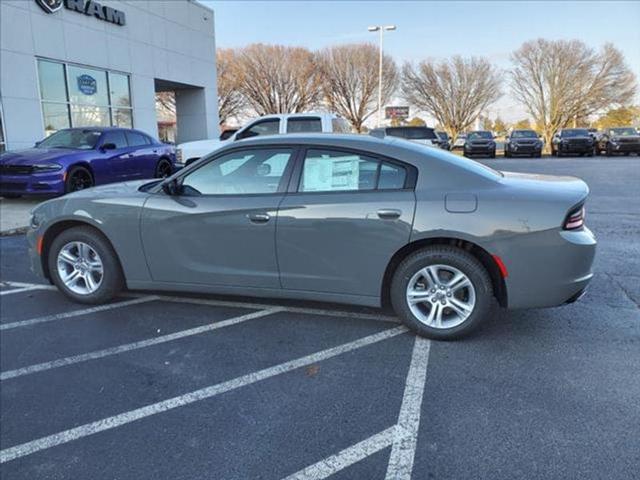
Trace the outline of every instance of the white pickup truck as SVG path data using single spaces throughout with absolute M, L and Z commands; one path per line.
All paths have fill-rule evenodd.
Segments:
M 347 121 L 334 114 L 326 113 L 297 113 L 293 114 L 278 114 L 262 116 L 252 121 L 225 140 L 216 139 L 195 141 L 179 144 L 176 149 L 177 167 L 185 166 L 229 143 L 240 139 L 263 135 L 269 135 L 295 133 L 321 132 L 328 133 L 351 133 L 351 129 Z

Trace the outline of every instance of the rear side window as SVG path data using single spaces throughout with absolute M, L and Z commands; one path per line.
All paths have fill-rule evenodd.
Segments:
M 109 144 L 111 143 L 115 145 L 116 149 L 127 148 L 128 144 L 123 131 L 113 131 L 109 132 L 106 132 L 103 137 L 102 141 L 102 145 Z
M 382 162 L 376 158 L 357 153 L 315 149 L 309 149 L 306 154 L 299 188 L 300 192 L 366 191 L 378 189 L 400 189 L 404 188 L 406 177 L 406 171 L 403 167 L 387 162 Z
M 125 133 L 127 141 L 129 146 L 134 147 L 139 146 L 148 145 L 149 143 L 148 139 L 143 135 L 139 133 L 135 132 L 131 132 L 127 131 Z
M 287 133 L 294 133 L 317 132 L 322 132 L 321 118 L 317 117 L 295 117 L 293 118 L 289 118 L 287 122 Z

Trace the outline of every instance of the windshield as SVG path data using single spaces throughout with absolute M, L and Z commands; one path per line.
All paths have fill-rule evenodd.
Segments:
M 488 131 L 475 131 L 477 132 L 473 132 L 469 133 L 467 138 L 471 140 L 478 139 L 492 139 L 493 137 L 492 133 Z
M 58 131 L 39 143 L 36 148 L 63 148 L 83 150 L 88 150 L 94 148 L 101 134 L 100 131 L 84 129 L 67 129 Z
M 617 136 L 634 136 L 638 135 L 638 132 L 633 128 L 614 128 L 610 130 L 611 134 Z
M 538 137 L 535 131 L 527 130 L 516 130 L 512 132 L 511 137 L 514 138 L 536 138 Z
M 585 136 L 589 136 L 589 133 L 587 129 L 570 129 L 568 130 L 563 130 L 561 134 L 562 137 L 574 137 Z
M 423 127 L 413 127 L 409 128 L 405 127 L 393 127 L 391 128 L 387 128 L 386 134 L 390 136 L 398 137 L 412 140 L 421 139 L 437 139 L 434 129 Z

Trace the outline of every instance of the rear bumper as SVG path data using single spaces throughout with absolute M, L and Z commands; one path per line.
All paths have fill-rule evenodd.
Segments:
M 0 196 L 4 194 L 31 195 L 57 195 L 64 194 L 64 172 L 56 172 L 54 173 L 47 173 L 24 175 L 0 175 Z
M 529 308 L 557 306 L 577 300 L 587 287 L 593 276 L 593 265 L 597 243 L 594 235 L 588 228 L 577 231 L 554 230 L 527 235 L 516 247 L 504 245 L 505 251 L 502 258 L 508 269 L 508 276 L 505 280 L 507 288 L 509 308 Z

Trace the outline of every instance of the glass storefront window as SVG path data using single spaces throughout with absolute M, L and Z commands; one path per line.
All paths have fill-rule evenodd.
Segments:
M 115 126 L 127 128 L 132 128 L 133 123 L 132 120 L 132 109 L 113 109 L 113 125 Z
M 115 107 L 131 107 L 131 101 L 129 87 L 129 77 L 125 75 L 113 73 L 109 72 L 109 81 L 111 105 Z
M 40 91 L 42 100 L 67 103 L 67 92 L 65 75 L 64 70 L 64 65 L 59 63 L 44 61 L 38 61 L 38 68 Z
M 61 128 L 76 127 L 107 126 L 133 127 L 133 111 L 131 107 L 130 79 L 129 75 L 91 68 L 38 59 L 38 68 L 45 132 L 47 136 Z
M 85 104 L 105 106 L 109 105 L 109 98 L 107 84 L 107 72 L 68 65 L 67 72 L 69 88 L 69 100 L 71 104 Z
M 42 102 L 42 105 L 45 131 L 45 135 L 48 136 L 61 129 L 70 127 L 70 123 L 68 107 L 66 104 Z
M 75 105 L 71 104 L 71 118 L 73 127 L 93 127 L 102 126 L 106 127 L 111 125 L 109 107 L 102 107 L 86 105 Z

